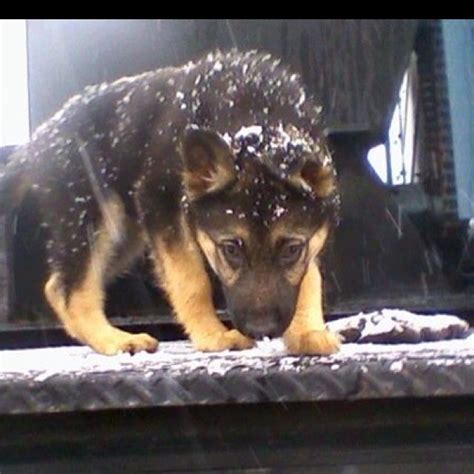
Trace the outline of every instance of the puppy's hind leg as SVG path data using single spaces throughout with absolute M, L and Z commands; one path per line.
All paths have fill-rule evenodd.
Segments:
M 135 353 L 140 351 L 155 352 L 159 342 L 147 334 L 132 334 L 114 327 L 107 320 L 103 310 L 105 295 L 104 291 L 107 271 L 114 252 L 114 238 L 104 225 L 96 234 L 86 255 L 81 256 L 81 265 L 77 269 L 77 256 L 74 265 L 69 254 L 64 255 L 60 262 L 55 262 L 54 268 L 45 287 L 45 294 L 48 301 L 64 325 L 65 329 L 71 336 L 102 354 L 111 355 L 121 352 Z

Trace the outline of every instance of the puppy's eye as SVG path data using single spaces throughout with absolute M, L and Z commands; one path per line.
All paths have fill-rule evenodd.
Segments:
M 234 240 L 225 240 L 219 244 L 219 248 L 221 252 L 228 262 L 236 266 L 241 264 L 243 260 L 244 255 L 243 248 L 244 247 L 242 239 L 236 239 Z
M 296 263 L 300 258 L 302 254 L 305 247 L 305 243 L 300 241 L 294 240 L 286 240 L 282 245 L 280 249 L 278 257 L 280 262 L 284 265 L 290 265 Z

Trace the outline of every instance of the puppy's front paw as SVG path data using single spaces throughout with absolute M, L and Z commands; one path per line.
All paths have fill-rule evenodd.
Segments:
M 235 329 L 213 334 L 198 340 L 193 340 L 193 345 L 197 350 L 205 352 L 217 352 L 227 350 L 239 350 L 248 349 L 254 346 L 255 342 L 251 339 L 248 338 Z
M 97 352 L 106 355 L 114 355 L 123 352 L 127 352 L 133 355 L 138 352 L 145 351 L 151 353 L 156 352 L 158 346 L 158 342 L 156 339 L 145 333 L 135 334 L 128 333 L 124 331 L 117 330 L 115 331 L 110 331 L 110 333 L 101 338 L 97 338 L 93 341 L 90 341 L 90 346 Z
M 319 331 L 311 331 L 303 334 L 295 335 L 289 335 L 285 337 L 285 341 L 288 351 L 293 354 L 324 355 L 328 355 L 337 352 L 340 348 L 341 340 L 339 336 L 327 330 L 323 330 Z

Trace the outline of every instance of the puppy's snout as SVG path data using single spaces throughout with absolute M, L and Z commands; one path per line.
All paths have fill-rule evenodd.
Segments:
M 249 323 L 245 326 L 245 330 L 246 334 L 254 339 L 260 339 L 266 337 L 278 337 L 278 331 L 276 325 L 269 323 L 262 323 L 264 324 L 256 323 Z
M 283 324 L 282 319 L 277 312 L 269 312 L 265 316 L 254 314 L 248 314 L 243 318 L 238 326 L 241 332 L 250 337 L 257 340 L 266 337 L 277 337 L 281 336 L 286 328 L 286 324 Z

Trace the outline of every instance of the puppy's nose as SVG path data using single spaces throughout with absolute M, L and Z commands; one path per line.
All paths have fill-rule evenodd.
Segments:
M 272 321 L 259 319 L 255 318 L 246 322 L 243 329 L 243 332 L 254 339 L 260 339 L 264 337 L 275 337 L 279 336 L 279 328 L 277 323 Z

